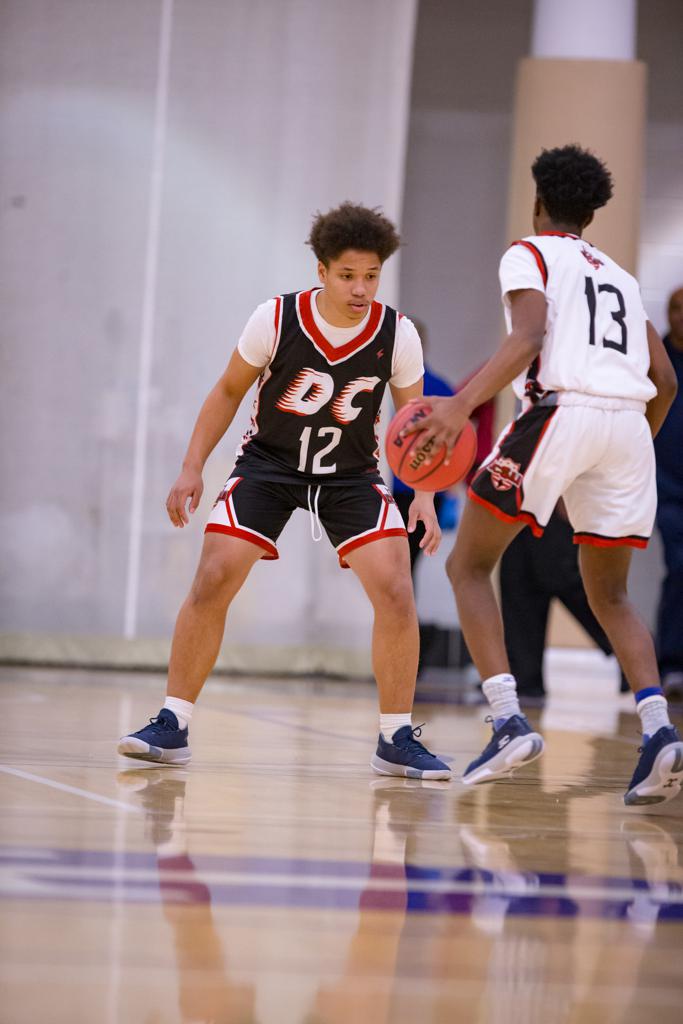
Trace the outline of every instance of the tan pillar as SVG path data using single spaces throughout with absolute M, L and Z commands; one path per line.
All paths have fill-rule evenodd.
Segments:
M 509 241 L 531 233 L 531 214 L 535 191 L 530 166 L 540 150 L 575 142 L 591 150 L 607 164 L 613 176 L 615 188 L 613 199 L 599 212 L 585 235 L 631 272 L 635 272 L 638 246 L 646 92 L 646 67 L 639 61 L 566 60 L 528 58 L 521 61 L 517 76 L 508 214 Z

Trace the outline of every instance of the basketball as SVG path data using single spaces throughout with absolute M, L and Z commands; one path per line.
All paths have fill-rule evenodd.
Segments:
M 436 491 L 447 489 L 464 478 L 473 464 L 477 448 L 477 436 L 471 422 L 467 421 L 454 446 L 448 463 L 446 463 L 446 445 L 435 447 L 434 440 L 426 440 L 424 432 L 418 432 L 402 437 L 401 432 L 406 426 L 417 424 L 432 411 L 427 401 L 410 403 L 404 406 L 396 413 L 388 427 L 385 444 L 387 458 L 393 473 L 407 485 L 415 490 Z

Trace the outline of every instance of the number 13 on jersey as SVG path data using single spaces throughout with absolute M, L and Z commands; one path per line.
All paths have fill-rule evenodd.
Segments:
M 610 340 L 606 335 L 601 339 L 602 347 L 615 350 L 623 354 L 627 354 L 627 341 L 628 333 L 625 321 L 626 313 L 625 303 L 622 293 L 616 286 L 607 283 L 599 284 L 596 295 L 595 285 L 592 277 L 586 276 L 585 281 L 585 292 L 589 313 L 589 345 L 596 345 L 595 330 L 596 313 L 601 294 L 607 297 L 600 303 L 610 302 L 608 309 L 613 321 L 621 328 L 621 341 Z M 616 310 L 610 307 L 616 301 L 618 306 Z

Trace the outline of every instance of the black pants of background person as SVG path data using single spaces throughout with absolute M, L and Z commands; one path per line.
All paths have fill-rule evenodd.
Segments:
M 573 532 L 569 523 L 560 513 L 554 512 L 541 538 L 535 538 L 527 527 L 517 536 L 502 557 L 500 575 L 502 612 L 505 632 L 505 639 L 511 670 L 517 681 L 519 694 L 527 696 L 543 696 L 545 692 L 543 673 L 543 660 L 550 603 L 553 598 L 559 599 L 603 652 L 611 655 L 612 650 L 606 635 L 590 609 L 579 572 L 577 547 L 573 543 Z
M 658 614 L 657 635 L 657 648 L 661 674 L 665 692 L 669 696 L 678 700 L 683 700 L 683 502 L 669 499 L 660 491 L 660 495 L 657 513 L 657 523 L 662 537 L 667 574 L 662 587 Z
M 419 546 L 424 536 L 424 525 L 420 522 L 413 533 L 408 535 L 411 565 L 411 573 L 414 577 L 415 566 L 422 552 Z M 406 525 L 408 522 L 408 511 L 414 496 L 413 491 L 407 492 L 400 491 L 393 496 Z M 435 509 L 438 519 L 443 501 L 443 494 L 436 493 L 434 503 Z
M 420 648 L 418 668 L 418 678 L 425 668 L 460 668 L 472 662 L 459 630 L 448 629 L 434 623 L 419 622 Z M 424 534 L 424 526 L 419 522 L 415 531 L 408 535 L 411 565 L 411 573 L 414 581 L 416 565 L 422 553 L 419 546 Z M 413 492 L 399 492 L 393 496 L 407 526 L 408 520 L 408 511 L 413 498 Z M 444 498 L 443 494 L 436 494 L 434 503 L 436 512 L 439 517 Z

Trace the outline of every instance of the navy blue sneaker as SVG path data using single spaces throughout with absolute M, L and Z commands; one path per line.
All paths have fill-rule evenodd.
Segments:
M 463 776 L 462 782 L 467 785 L 490 781 L 508 776 L 515 769 L 536 759 L 543 753 L 544 742 L 540 734 L 534 732 L 525 716 L 521 715 L 513 715 L 502 724 L 498 730 L 494 729 L 492 738 L 478 758 L 471 762 Z M 492 722 L 490 716 L 485 721 Z
M 627 791 L 624 797 L 625 804 L 631 805 L 660 803 L 671 799 L 679 793 L 683 775 L 683 744 L 675 727 L 668 725 L 660 728 L 646 743 L 641 749 L 641 755 Z
M 386 740 L 382 733 L 379 734 L 377 750 L 371 760 L 370 765 L 377 774 L 429 780 L 447 780 L 451 778 L 451 770 L 448 765 L 429 752 L 425 746 L 416 739 L 421 735 L 421 727 L 412 728 L 408 724 L 395 731 L 391 741 Z
M 136 759 L 158 763 L 180 766 L 188 764 L 191 759 L 191 753 L 188 743 L 188 728 L 180 729 L 176 715 L 168 709 L 163 708 L 157 717 L 150 719 L 150 723 L 142 729 L 121 738 L 117 749 L 119 754 Z

